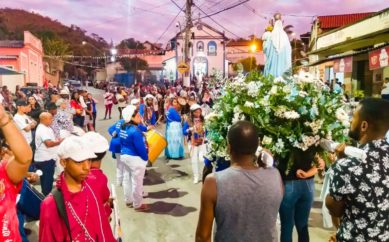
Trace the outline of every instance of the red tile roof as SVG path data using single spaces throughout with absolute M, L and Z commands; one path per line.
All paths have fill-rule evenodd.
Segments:
M 320 23 L 320 28 L 323 29 L 332 29 L 341 27 L 346 25 L 351 24 L 374 14 L 374 12 L 369 12 L 367 13 L 363 13 L 347 14 L 339 15 L 319 16 L 317 17 Z

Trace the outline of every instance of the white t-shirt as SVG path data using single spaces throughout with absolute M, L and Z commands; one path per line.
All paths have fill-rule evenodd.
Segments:
M 382 89 L 381 94 L 381 95 L 385 95 L 389 94 L 389 83 L 387 83 L 382 86 L 385 88 Z
M 36 148 L 34 159 L 35 162 L 40 162 L 47 161 L 52 159 L 56 160 L 57 158 L 57 147 L 47 147 L 45 143 L 44 142 L 49 140 L 54 141 L 56 140 L 54 132 L 51 128 L 46 126 L 42 124 L 39 124 L 36 130 L 35 136 L 35 140 Z
M 14 116 L 14 120 L 17 126 L 18 126 L 26 140 L 28 144 L 31 144 L 32 140 L 32 133 L 30 129 L 30 131 L 26 131 L 24 130 L 27 126 L 33 122 L 32 118 L 25 114 L 21 115 L 17 113 Z
M 113 100 L 114 94 L 108 92 L 106 93 L 105 93 L 103 97 L 104 97 L 104 105 L 109 105 L 113 104 Z
M 2 94 L 0 92 L 0 104 L 3 104 L 4 98 Z

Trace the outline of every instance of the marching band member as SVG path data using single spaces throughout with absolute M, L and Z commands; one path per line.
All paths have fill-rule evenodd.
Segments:
M 165 155 L 167 159 L 180 159 L 184 157 L 184 147 L 183 143 L 184 139 L 182 130 L 181 117 L 179 113 L 180 106 L 176 98 L 173 98 L 171 101 L 172 106 L 170 106 L 166 114 L 166 137 L 168 144 L 167 148 L 165 150 Z
M 201 179 L 200 177 L 203 169 L 202 166 L 204 158 L 203 157 L 206 151 L 205 140 L 205 135 L 204 118 L 202 114 L 201 106 L 197 104 L 193 104 L 190 108 L 190 116 L 188 120 L 184 124 L 183 131 L 184 135 L 188 136 L 188 143 L 192 166 L 193 176 L 193 181 L 196 185 Z
M 155 98 L 153 95 L 149 94 L 144 98 L 145 104 L 141 104 L 140 107 L 139 111 L 143 119 L 144 124 L 154 126 L 157 122 L 157 115 L 154 108 L 154 102 Z
M 88 144 L 97 157 L 92 159 L 91 160 L 91 167 L 89 175 L 88 180 L 92 188 L 97 194 L 105 210 L 105 214 L 108 220 L 110 216 L 112 211 L 111 206 L 110 195 L 110 191 L 108 185 L 108 178 L 104 173 L 101 168 L 101 164 L 103 159 L 104 158 L 109 147 L 108 142 L 101 134 L 94 132 L 89 132 L 82 136 L 82 137 Z
M 116 158 L 116 185 L 121 186 L 122 186 L 123 183 L 124 165 L 120 158 L 121 154 L 121 146 L 119 134 L 120 134 L 121 127 L 124 123 L 124 119 L 121 119 L 115 123 L 111 126 L 109 127 L 108 132 L 111 136 L 112 138 L 110 143 L 109 150 L 112 154 L 113 158 Z
M 136 211 L 144 211 L 149 209 L 147 205 L 143 203 L 143 179 L 145 174 L 148 157 L 147 143 L 142 132 L 138 126 L 142 120 L 138 110 L 135 106 L 129 105 L 123 111 L 124 122 L 121 128 L 120 134 L 121 152 L 121 160 L 124 164 L 124 170 L 123 185 L 125 202 L 128 207 L 134 207 Z
M 39 242 L 46 242 L 79 241 L 100 241 L 113 242 L 117 240 L 114 237 L 108 221 L 105 216 L 103 205 L 101 203 L 98 196 L 91 187 L 88 177 L 91 167 L 91 159 L 96 158 L 96 156 L 82 137 L 70 136 L 63 141 L 59 147 L 58 152 L 64 170 L 57 182 L 57 189 L 42 202 L 41 209 L 39 232 Z

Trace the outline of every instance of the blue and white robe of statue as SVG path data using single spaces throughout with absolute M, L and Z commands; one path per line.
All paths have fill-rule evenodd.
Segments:
M 274 77 L 279 77 L 281 76 L 292 67 L 292 63 L 291 56 L 292 51 L 288 36 L 283 29 L 282 23 L 279 19 L 275 24 L 274 28 L 271 34 L 264 39 L 265 40 L 264 47 L 263 47 L 266 58 L 264 73 L 265 76 L 271 75 Z

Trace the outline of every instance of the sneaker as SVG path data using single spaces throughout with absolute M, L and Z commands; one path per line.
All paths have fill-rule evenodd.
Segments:
M 146 211 L 150 210 L 150 208 L 147 204 L 143 204 L 139 207 L 134 209 L 136 210 L 134 211 L 143 212 L 141 211 Z
M 133 203 L 126 203 L 126 206 L 129 208 L 133 208 Z
M 196 184 L 200 182 L 199 178 L 195 177 L 193 180 L 193 183 Z

